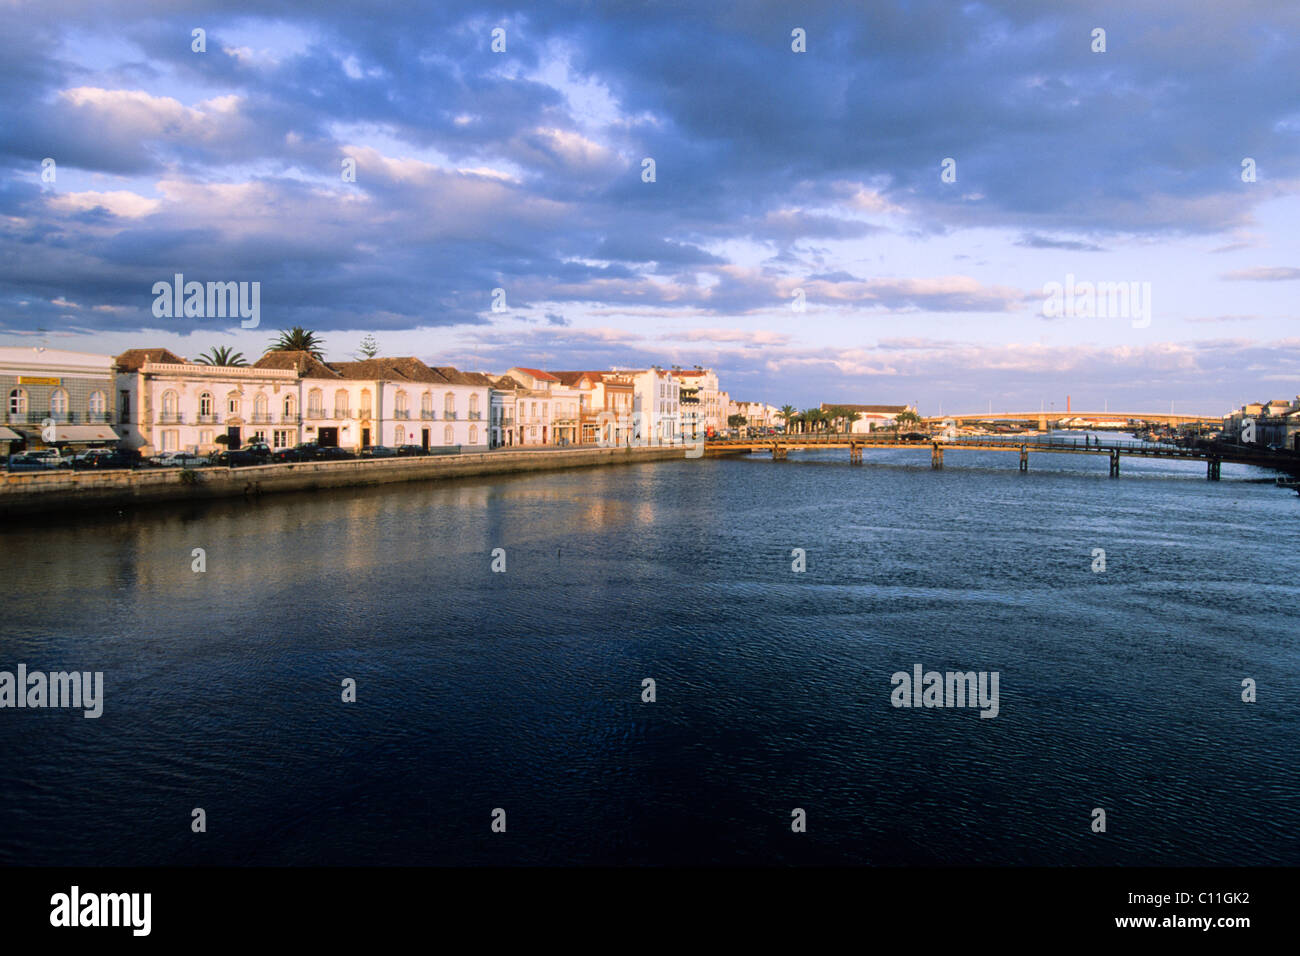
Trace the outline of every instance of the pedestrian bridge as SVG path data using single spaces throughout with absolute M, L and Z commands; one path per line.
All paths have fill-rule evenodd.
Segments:
M 861 464 L 864 452 L 871 449 L 913 449 L 930 451 L 932 468 L 942 469 L 945 452 L 967 450 L 1012 452 L 1019 454 L 1019 470 L 1027 472 L 1030 453 L 1066 454 L 1104 456 L 1109 460 L 1110 477 L 1119 477 L 1121 456 L 1206 462 L 1208 480 L 1219 480 L 1221 464 L 1225 461 L 1285 471 L 1294 474 L 1300 473 L 1300 457 L 1285 453 L 1273 453 L 1263 449 L 1217 443 L 1191 447 L 1136 441 L 1111 441 L 1091 438 L 986 436 L 945 439 L 938 438 L 880 437 L 869 434 L 821 433 L 805 435 L 782 435 L 748 439 L 727 439 L 709 440 L 708 447 L 771 453 L 773 460 L 783 461 L 791 451 L 845 448 L 849 450 L 851 464 Z

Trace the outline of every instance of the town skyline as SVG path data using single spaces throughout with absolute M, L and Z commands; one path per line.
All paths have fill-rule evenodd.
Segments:
M 29 17 L 21 4 L 1 12 L 7 63 L 28 62 L 1 83 L 0 345 L 111 352 L 159 346 L 190 357 L 216 344 L 260 356 L 270 329 L 300 325 L 321 331 L 332 359 L 345 359 L 368 333 L 389 353 L 471 369 L 707 366 L 740 396 L 769 403 L 904 402 L 937 411 L 1061 406 L 1214 412 L 1296 393 L 1294 298 L 1300 275 L 1300 116 L 1286 92 L 1299 77 L 1300 12 L 1259 0 L 1225 11 L 1197 11 L 1198 31 L 1170 30 L 1159 12 L 1112 3 L 919 5 L 863 11 L 816 3 L 792 11 L 761 3 L 726 12 L 676 4 L 594 13 L 560 4 L 457 3 L 365 21 L 302 3 L 212 12 L 157 4 L 62 4 L 59 18 Z M 153 314 L 153 286 L 178 272 L 205 281 L 260 283 L 262 323 Z M 1117 315 L 1101 304 L 1061 311 L 1048 290 L 1077 282 L 1133 288 Z

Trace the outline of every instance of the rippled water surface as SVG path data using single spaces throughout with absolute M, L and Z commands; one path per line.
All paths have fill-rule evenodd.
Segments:
M 846 451 L 658 464 L 270 498 L 9 526 L 0 532 L 4 596 L 0 670 L 103 670 L 106 704 L 98 721 L 72 711 L 0 709 L 0 862 L 53 864 L 256 863 L 775 863 L 1300 864 L 1300 656 L 1297 652 L 1300 502 L 1243 466 L 1224 466 L 1223 482 L 1206 482 L 1203 465 L 1125 460 L 1123 478 L 1109 480 L 1104 458 L 1035 455 L 1023 476 L 1012 453 L 951 451 L 937 473 L 925 452 L 867 450 L 865 466 L 850 467 Z M 894 709 L 890 677 L 919 663 L 927 670 L 998 671 L 1001 712 L 992 720 L 971 709 Z M 190 832 L 192 808 L 206 809 L 208 833 Z M 358 703 L 341 703 L 341 680 L 356 679 Z M 1107 833 L 1090 832 L 1094 807 L 1107 810 Z M 807 811 L 807 833 L 790 832 L 794 807 Z M 491 573 L 492 549 L 505 548 L 507 573 Z M 1241 681 L 1257 681 L 1259 701 L 1242 703 Z M 807 572 L 791 572 L 793 548 L 806 549 Z M 206 549 L 207 572 L 192 572 L 192 548 Z M 507 812 L 506 834 L 488 828 L 496 807 Z M 640 701 L 645 677 L 656 680 L 657 702 Z M 1106 572 L 1092 572 L 1094 548 L 1106 550 Z

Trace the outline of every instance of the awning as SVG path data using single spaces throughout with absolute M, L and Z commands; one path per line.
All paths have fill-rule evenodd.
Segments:
M 60 423 L 55 426 L 56 430 L 54 441 L 46 444 L 74 444 L 107 441 L 115 442 L 121 439 L 109 425 L 77 425 Z M 38 429 L 35 433 L 38 437 L 40 433 Z
M 12 430 L 6 427 L 0 426 L 0 441 L 22 441 L 24 437 Z

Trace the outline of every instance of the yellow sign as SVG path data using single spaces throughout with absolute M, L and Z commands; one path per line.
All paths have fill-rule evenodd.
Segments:
M 58 386 L 61 384 L 61 379 L 56 377 L 36 377 L 18 376 L 18 384 L 23 385 Z

